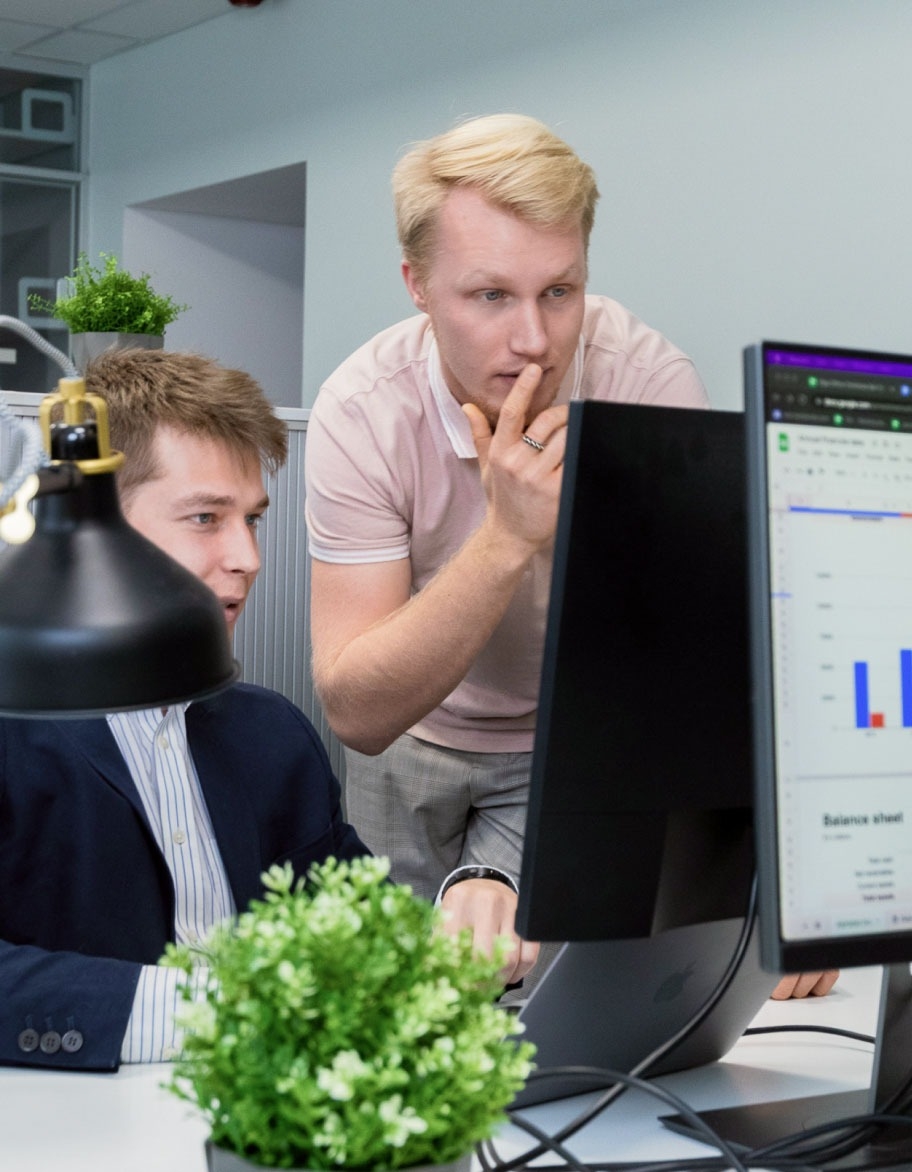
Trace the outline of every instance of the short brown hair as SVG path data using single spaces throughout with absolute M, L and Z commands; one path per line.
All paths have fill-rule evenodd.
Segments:
M 595 207 L 599 195 L 593 170 L 562 140 L 540 121 L 520 114 L 499 114 L 468 120 L 425 142 L 414 144 L 394 168 L 392 182 L 399 241 L 405 258 L 420 277 L 426 277 L 433 251 L 437 214 L 447 194 L 454 186 L 473 186 L 493 204 L 535 224 L 550 228 L 575 220 L 580 225 L 586 250 L 594 221 Z
M 255 456 L 261 466 L 272 473 L 284 464 L 287 454 L 287 427 L 277 416 L 258 382 L 244 371 L 223 367 L 209 358 L 191 353 L 144 349 L 109 350 L 88 363 L 85 376 L 87 391 L 103 397 L 108 407 L 111 447 L 124 453 L 126 460 L 118 475 L 118 487 L 124 500 L 140 485 L 158 476 L 153 442 L 160 426 L 220 441 L 243 458 Z

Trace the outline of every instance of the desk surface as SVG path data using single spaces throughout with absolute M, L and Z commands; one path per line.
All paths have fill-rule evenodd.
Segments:
M 0 1068 L 0 1168 L 13 1172 L 205 1172 L 205 1125 L 191 1114 L 188 1107 L 160 1087 L 169 1074 L 167 1066 L 131 1066 L 112 1076 Z M 660 1080 L 697 1109 L 786 1098 L 865 1087 L 871 1074 L 871 1046 L 823 1034 L 774 1034 L 743 1038 L 722 1062 Z M 656 1116 L 666 1111 L 650 1096 L 632 1091 L 569 1145 L 579 1159 L 646 1160 L 705 1154 L 707 1149 L 657 1125 Z M 757 1017 L 756 1025 L 791 1024 L 832 1025 L 872 1034 L 875 1027 L 881 970 L 861 969 L 844 973 L 834 992 L 826 999 L 768 1004 Z M 575 1115 L 582 1098 L 532 1108 L 527 1115 L 550 1132 Z M 530 1142 L 514 1128 L 506 1128 L 497 1148 L 505 1158 L 523 1152 Z

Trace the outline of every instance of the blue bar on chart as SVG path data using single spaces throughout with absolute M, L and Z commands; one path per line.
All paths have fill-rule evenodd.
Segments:
M 902 716 L 902 727 L 908 728 L 912 727 L 912 650 L 903 648 L 900 653 L 901 712 Z
M 855 723 L 857 728 L 868 728 L 870 723 L 868 680 L 868 663 L 863 661 L 856 661 L 854 665 L 855 697 Z
M 882 728 L 886 726 L 884 711 L 872 712 L 870 702 L 869 679 L 869 665 L 867 661 L 855 661 L 853 664 L 854 676 L 855 727 L 859 729 Z M 903 728 L 912 728 L 912 649 L 901 649 L 899 653 L 899 671 L 901 724 Z

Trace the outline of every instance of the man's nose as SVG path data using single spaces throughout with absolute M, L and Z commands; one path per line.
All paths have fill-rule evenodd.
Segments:
M 548 346 L 548 337 L 542 312 L 537 302 L 519 304 L 514 322 L 512 346 L 515 352 L 529 358 L 537 358 L 546 353 Z
M 231 526 L 226 536 L 223 554 L 224 567 L 233 572 L 248 574 L 256 574 L 261 566 L 261 559 L 256 532 L 245 522 Z

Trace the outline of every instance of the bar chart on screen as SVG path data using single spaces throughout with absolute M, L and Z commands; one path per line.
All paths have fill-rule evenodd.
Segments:
M 895 737 L 908 740 L 909 775 L 912 779 L 912 437 L 862 437 L 844 446 L 841 435 L 804 428 L 777 449 L 778 485 L 770 551 L 776 587 L 772 607 L 778 685 L 782 690 L 787 727 L 781 730 L 797 751 L 791 759 L 801 774 L 802 746 L 807 746 L 817 772 L 879 775 L 896 767 Z M 877 445 L 881 457 L 872 476 L 869 450 L 863 460 L 858 445 Z
M 777 745 L 781 783 L 781 848 L 789 896 L 784 911 L 786 931 L 819 935 L 886 931 L 912 923 L 912 853 L 908 839 L 912 818 L 912 437 L 844 436 L 832 430 L 799 428 L 781 431 L 776 442 L 777 488 L 771 507 L 772 619 L 776 684 L 781 696 Z M 797 849 L 798 841 L 816 841 L 815 850 Z

